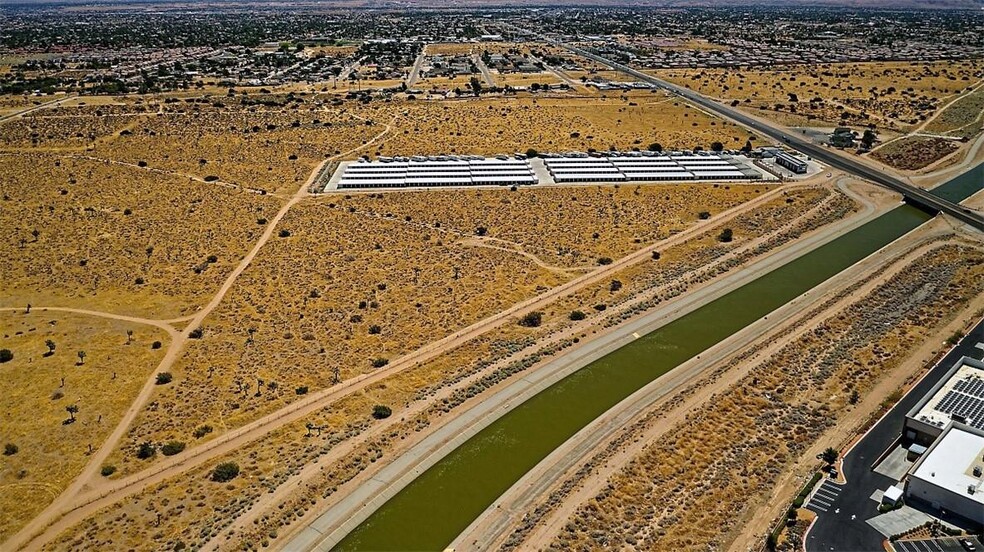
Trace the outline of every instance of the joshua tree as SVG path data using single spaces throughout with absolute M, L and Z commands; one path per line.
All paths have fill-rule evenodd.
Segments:
M 311 431 L 314 427 L 313 423 L 309 422 L 308 421 L 305 425 L 307 432 L 306 436 L 310 437 L 311 435 Z
M 127 331 L 126 329 L 127 341 L 127 345 L 129 345 L 132 341 L 133 331 L 128 329 Z
M 78 406 L 73 404 L 66 407 L 67 412 L 70 414 L 70 419 L 69 421 L 70 423 L 75 421 L 75 414 L 79 411 L 79 407 Z
M 86 354 L 84 350 L 79 350 L 81 351 L 78 351 L 77 355 L 79 359 L 79 365 L 83 365 Z
M 340 367 L 336 366 L 332 368 L 333 374 L 333 384 L 338 384 L 341 382 L 340 375 Z
M 47 346 L 48 351 L 46 356 L 49 356 L 53 354 L 56 348 L 56 345 L 54 341 L 48 338 L 45 342 L 46 348 Z

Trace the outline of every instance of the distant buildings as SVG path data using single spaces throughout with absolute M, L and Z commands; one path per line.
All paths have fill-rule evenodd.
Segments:
M 807 172 L 808 168 L 807 162 L 784 151 L 780 151 L 775 154 L 775 160 L 777 164 L 797 174 L 804 174 Z

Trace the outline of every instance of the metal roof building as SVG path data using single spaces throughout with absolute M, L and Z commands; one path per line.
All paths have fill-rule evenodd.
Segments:
M 532 185 L 538 182 L 528 161 L 515 159 L 484 158 L 479 159 L 354 162 L 340 166 L 341 175 L 336 186 L 340 189 L 361 189 L 494 185 Z

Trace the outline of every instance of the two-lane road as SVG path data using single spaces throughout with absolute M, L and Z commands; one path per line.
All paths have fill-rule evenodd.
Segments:
M 575 46 L 547 38 L 549 42 L 648 83 L 678 95 L 699 106 L 800 151 L 829 165 L 877 183 L 904 195 L 909 202 L 933 211 L 945 213 L 980 230 L 984 230 L 984 216 L 960 205 L 935 195 L 927 190 L 906 183 L 862 162 L 847 157 L 822 146 L 795 136 L 789 130 L 746 114 L 691 90 L 657 78 Z

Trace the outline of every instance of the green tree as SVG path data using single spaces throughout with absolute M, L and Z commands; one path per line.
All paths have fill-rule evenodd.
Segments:
M 657 143 L 651 143 L 648 147 L 649 152 L 650 151 L 657 152 L 661 152 L 663 151 L 663 147 L 661 144 Z
M 240 469 L 238 465 L 234 462 L 225 462 L 216 466 L 212 472 L 211 477 L 212 480 L 218 482 L 226 482 L 230 481 L 239 475 Z
M 723 151 L 724 147 L 723 143 L 719 142 L 720 141 L 716 141 L 711 144 L 711 150 L 715 152 L 719 152 Z
M 867 150 L 870 150 L 877 139 L 876 133 L 871 129 L 866 129 L 863 134 L 861 141 L 862 147 Z
M 143 442 L 139 447 L 136 455 L 138 459 L 148 459 L 152 457 L 156 454 L 156 447 L 152 443 L 148 442 Z
M 392 413 L 391 408 L 387 406 L 383 405 L 374 405 L 373 410 L 372 416 L 376 419 L 384 419 L 389 417 Z
M 839 455 L 838 451 L 831 447 L 829 447 L 821 453 L 821 459 L 828 464 L 833 464 L 838 459 Z
M 70 415 L 69 423 L 76 421 L 75 420 L 75 414 L 79 412 L 79 407 L 74 404 L 72 405 L 66 406 L 66 410 Z
M 519 325 L 526 327 L 537 327 L 541 325 L 542 321 L 543 313 L 538 311 L 534 311 L 526 314 L 520 320 Z
M 176 441 L 172 441 L 167 443 L 161 448 L 161 452 L 166 456 L 172 456 L 177 454 L 183 451 L 186 446 L 184 442 Z

